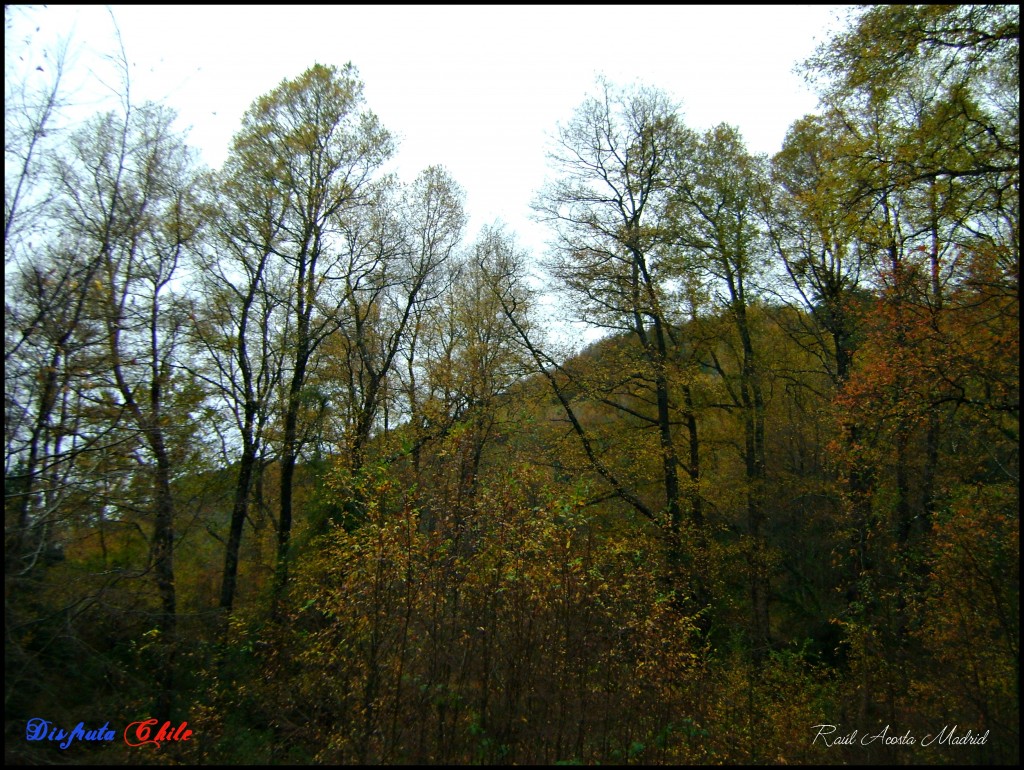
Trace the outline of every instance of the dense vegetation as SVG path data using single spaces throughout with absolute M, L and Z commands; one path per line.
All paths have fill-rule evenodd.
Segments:
M 529 256 L 498 223 L 467 240 L 461 188 L 439 167 L 406 182 L 380 173 L 394 140 L 365 104 L 355 68 L 316 65 L 255 100 L 220 170 L 200 169 L 162 105 L 132 103 L 125 78 L 122 108 L 60 132 L 60 77 L 44 92 L 8 87 L 5 104 L 5 750 L 8 761 L 320 763 L 1015 763 L 1019 756 L 1019 11 L 1015 6 L 870 6 L 805 66 L 821 93 L 820 112 L 796 120 L 775 157 L 752 156 L 733 126 L 695 133 L 663 91 L 601 82 L 558 133 L 549 158 L 553 176 L 533 204 L 553 239 L 541 269 L 551 291 L 602 338 L 570 356 L 544 328 Z M 58 745 L 25 739 L 28 719 L 117 729 L 117 740 Z M 129 748 L 120 731 L 147 716 L 192 728 L 191 740 Z M 926 739 L 952 727 L 975 743 Z

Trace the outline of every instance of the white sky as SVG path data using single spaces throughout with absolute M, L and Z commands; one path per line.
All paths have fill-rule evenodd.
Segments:
M 520 244 L 539 256 L 549 235 L 544 227 L 531 221 L 529 203 L 544 180 L 547 141 L 593 88 L 599 73 L 621 86 L 636 82 L 661 88 L 682 103 L 685 123 L 701 131 L 723 121 L 739 126 L 752 152 L 776 153 L 791 122 L 816 109 L 816 98 L 793 70 L 829 33 L 841 27 L 844 6 L 542 6 L 112 6 L 131 66 L 133 98 L 159 100 L 175 108 L 207 165 L 220 166 L 244 112 L 254 99 L 314 64 L 355 64 L 365 85 L 366 104 L 399 139 L 399 151 L 391 167 L 408 181 L 429 164 L 443 164 L 467 193 L 471 240 L 482 225 L 500 218 L 517 236 Z M 117 51 L 111 12 L 101 6 L 54 6 L 15 10 L 5 34 L 6 59 L 32 73 L 48 64 L 41 54 L 49 41 L 70 36 L 75 58 L 70 80 L 76 100 L 93 110 L 104 105 L 102 80 L 116 86 L 116 77 L 103 57 Z

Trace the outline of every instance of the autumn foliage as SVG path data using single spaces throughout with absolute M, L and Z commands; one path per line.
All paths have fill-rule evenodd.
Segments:
M 820 113 L 797 120 L 774 159 L 751 154 L 733 126 L 693 132 L 665 91 L 604 81 L 553 138 L 550 179 L 533 204 L 554 239 L 543 262 L 498 223 L 467 239 L 463 191 L 441 166 L 424 170 L 410 183 L 379 172 L 393 141 L 365 104 L 356 68 L 318 65 L 253 102 L 221 171 L 201 170 L 160 106 L 133 107 L 85 122 L 61 145 L 45 134 L 58 101 L 24 100 L 9 133 L 7 214 L 5 576 L 5 755 L 10 762 L 321 764 L 1015 764 L 1019 759 L 1019 164 L 1016 8 L 983 6 L 876 6 L 852 12 L 850 25 L 805 66 L 821 93 Z M 122 726 L 150 715 L 189 723 L 194 735 L 146 755 L 121 741 L 77 744 L 61 756 L 50 742 L 25 739 L 27 719 Z M 569 344 L 546 323 L 554 300 L 579 327 L 597 331 L 588 346 Z

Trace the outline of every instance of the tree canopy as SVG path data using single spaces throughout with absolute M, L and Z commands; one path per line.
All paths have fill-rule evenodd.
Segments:
M 397 142 L 367 104 L 357 68 L 317 63 L 251 102 L 220 169 L 203 168 L 165 105 L 133 102 L 123 50 L 119 108 L 71 124 L 61 62 L 43 90 L 10 86 L 5 103 L 5 756 L 10 762 L 435 764 L 1010 763 L 1019 762 L 1019 8 L 1007 6 L 870 6 L 851 11 L 848 25 L 802 66 L 821 96 L 817 113 L 796 117 L 773 157 L 751 153 L 739 129 L 725 123 L 696 131 L 667 90 L 600 79 L 551 138 L 548 182 L 538 186 L 532 209 L 551 234 L 547 254 L 532 254 L 501 221 L 469 232 L 467 194 L 444 166 L 430 166 L 407 178 L 385 171 Z M 548 326 L 544 312 L 555 304 L 595 341 L 581 350 Z M 152 716 L 159 749 L 141 731 Z

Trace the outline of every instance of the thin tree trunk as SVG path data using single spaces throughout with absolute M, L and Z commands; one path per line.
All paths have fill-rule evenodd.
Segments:
M 227 614 L 231 613 L 237 586 L 237 577 L 240 547 L 245 519 L 247 515 L 254 468 L 256 461 L 256 449 L 251 439 L 246 437 L 240 462 L 225 557 L 225 562 L 220 601 L 220 608 Z
M 159 685 L 155 717 L 162 722 L 170 719 L 175 689 L 176 640 L 176 592 L 173 567 L 174 521 L 173 497 L 170 482 L 170 464 L 160 429 L 154 429 L 151 445 L 157 461 L 156 474 L 157 500 L 153 549 L 156 580 L 161 602 L 161 611 L 158 625 L 162 647 L 165 651 L 157 673 Z

